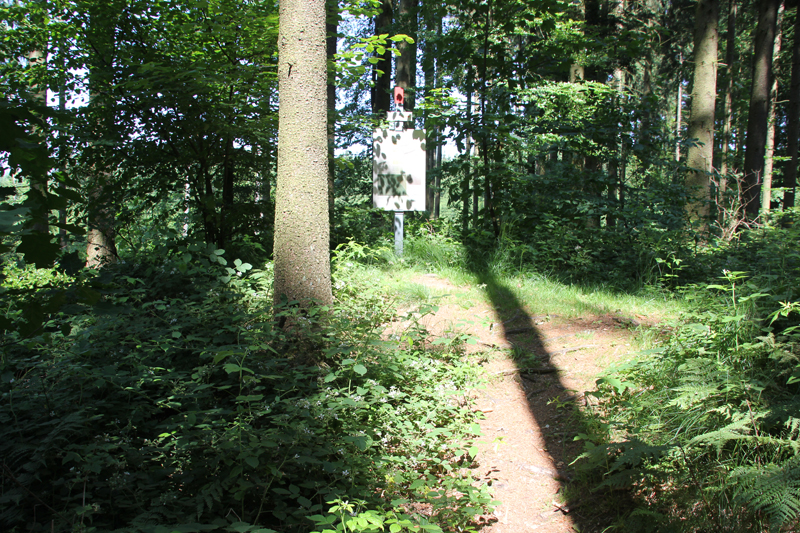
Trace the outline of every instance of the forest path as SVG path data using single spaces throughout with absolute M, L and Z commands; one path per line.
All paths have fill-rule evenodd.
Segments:
M 478 340 L 478 345 L 467 345 L 467 353 L 480 357 L 489 379 L 485 389 L 476 391 L 476 407 L 486 417 L 480 422 L 482 436 L 479 440 L 478 471 L 482 481 L 490 485 L 493 497 L 501 503 L 481 533 L 520 533 L 533 531 L 551 533 L 602 531 L 608 524 L 607 511 L 625 503 L 602 501 L 603 495 L 580 494 L 564 489 L 571 476 L 569 464 L 583 449 L 583 443 L 573 439 L 582 429 L 581 416 L 588 400 L 584 393 L 593 389 L 597 378 L 610 366 L 630 352 L 634 326 L 652 321 L 642 316 L 627 317 L 616 314 L 595 315 L 570 318 L 544 314 L 532 316 L 520 301 L 501 289 L 482 286 L 488 297 L 476 298 L 475 287 L 457 287 L 444 278 L 429 274 L 415 277 L 411 281 L 443 295 L 436 312 L 423 317 L 421 321 L 434 337 L 464 333 Z

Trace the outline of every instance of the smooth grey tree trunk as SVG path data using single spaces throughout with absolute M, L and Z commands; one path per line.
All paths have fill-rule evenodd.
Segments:
M 696 9 L 694 55 L 694 74 L 690 116 L 688 126 L 688 138 L 697 140 L 689 148 L 687 156 L 687 165 L 690 170 L 686 179 L 686 185 L 693 200 L 686 206 L 690 218 L 701 222 L 701 230 L 707 230 L 710 211 L 711 173 L 713 168 L 714 136 L 714 127 L 718 55 L 718 27 L 719 9 L 718 0 L 699 0 Z
M 278 49 L 279 53 L 278 72 L 280 101 L 279 110 L 279 137 L 274 239 L 274 300 L 278 304 L 284 299 L 308 306 L 313 302 L 328 304 L 332 301 L 329 253 L 328 171 L 326 35 L 325 0 L 283 0 L 280 4 Z

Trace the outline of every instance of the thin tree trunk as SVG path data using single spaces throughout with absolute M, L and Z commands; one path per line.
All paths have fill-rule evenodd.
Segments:
M 727 184 L 729 169 L 729 151 L 732 140 L 732 112 L 734 77 L 734 66 L 736 62 L 736 53 L 735 42 L 736 32 L 737 0 L 730 0 L 729 10 L 727 25 L 725 65 L 727 74 L 724 94 L 723 115 L 723 130 L 720 163 L 720 175 L 718 189 L 719 202 L 723 202 L 723 208 L 719 210 L 718 221 L 722 226 L 725 222 L 724 215 L 726 211 L 724 201 L 725 192 L 727 188 Z
M 442 155 L 443 145 L 440 132 L 437 127 L 436 159 L 435 164 L 437 171 L 435 175 L 435 197 L 434 218 L 440 218 L 442 162 Z M 442 70 L 440 62 L 437 58 L 434 64 L 435 88 L 442 87 Z M 436 21 L 437 31 L 437 43 L 442 43 L 442 20 L 439 16 Z
M 761 199 L 761 212 L 765 217 L 770 212 L 772 192 L 775 136 L 776 109 L 778 90 L 777 62 L 780 56 L 781 42 L 781 29 L 784 7 L 783 2 L 779 8 L 777 17 L 775 41 L 773 49 L 773 71 L 772 82 L 770 90 L 770 101 L 768 117 L 767 134 L 765 151 L 764 174 Z
M 676 162 L 680 162 L 681 158 L 681 139 L 682 117 L 683 86 L 682 74 L 679 73 L 678 82 L 676 104 L 676 116 L 675 133 L 676 137 L 675 154 L 675 158 Z M 681 51 L 679 60 L 679 64 L 682 68 L 683 62 L 683 57 Z
M 472 146 L 472 103 L 473 81 L 473 74 L 472 67 L 468 66 L 466 90 L 466 123 L 465 158 L 464 175 L 462 185 L 462 231 L 466 234 L 469 228 L 470 202 L 470 191 Z M 475 205 L 473 212 L 474 219 L 478 218 L 474 214 L 477 210 Z
M 336 0 L 327 0 L 326 5 L 326 47 L 327 69 L 327 88 L 326 92 L 327 110 L 327 125 L 328 167 L 328 208 L 331 227 L 330 234 L 332 240 L 334 237 L 333 227 L 334 221 L 335 195 L 335 143 L 336 105 L 335 56 L 337 50 L 337 39 L 339 14 L 338 9 L 338 4 Z M 331 239 L 331 249 L 335 244 Z
M 784 180 L 783 185 L 786 189 L 784 196 L 784 209 L 795 207 L 795 192 L 798 168 L 800 164 L 799 156 L 800 140 L 800 2 L 794 2 L 796 8 L 794 26 L 792 57 L 792 67 L 790 87 L 790 97 L 787 121 L 787 156 L 789 160 L 789 164 L 784 173 Z

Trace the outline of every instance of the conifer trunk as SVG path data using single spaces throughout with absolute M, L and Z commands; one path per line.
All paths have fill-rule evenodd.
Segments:
M 280 4 L 279 56 L 278 71 L 280 101 L 279 112 L 278 177 L 276 193 L 274 251 L 274 299 L 277 304 L 284 299 L 308 306 L 312 300 L 324 304 L 332 302 L 329 251 L 327 97 L 325 0 L 283 0 Z
M 778 89 L 777 62 L 779 58 L 781 46 L 781 26 L 784 7 L 783 2 L 779 8 L 776 26 L 776 33 L 773 51 L 773 72 L 772 81 L 770 89 L 770 101 L 768 117 L 767 134 L 765 151 L 764 174 L 761 199 L 761 213 L 765 215 L 770 212 L 771 204 L 774 160 L 776 109 Z
M 697 140 L 688 148 L 687 165 L 690 169 L 686 181 L 687 188 L 693 200 L 686 206 L 690 218 L 701 222 L 701 231 L 707 231 L 710 211 L 711 176 L 714 147 L 714 121 L 716 94 L 718 39 L 718 0 L 700 0 L 696 7 L 693 87 L 691 99 L 691 112 L 689 121 L 688 138 Z
M 800 144 L 800 2 L 795 1 L 794 4 L 796 8 L 794 26 L 794 33 L 792 47 L 792 67 L 790 87 L 790 97 L 787 121 L 787 156 L 789 160 L 789 164 L 784 173 L 783 185 L 786 189 L 784 196 L 784 209 L 795 207 L 795 191 L 799 160 L 798 155 Z
M 391 52 L 387 49 L 383 54 L 377 55 L 379 60 L 373 67 L 373 79 L 374 85 L 372 91 L 372 111 L 382 119 L 384 114 L 390 110 L 391 102 L 391 93 L 392 63 Z M 375 18 L 375 33 L 379 35 L 389 32 L 393 19 L 393 9 L 392 0 L 381 0 L 381 11 Z M 382 70 L 382 74 L 378 72 Z
M 744 168 L 745 188 L 743 192 L 744 209 L 746 218 L 751 221 L 757 218 L 760 205 L 760 190 L 763 177 L 767 132 L 767 126 L 769 103 L 769 94 L 772 78 L 772 63 L 778 8 L 781 0 L 760 0 L 754 47 L 754 58 L 751 95 L 748 118 Z

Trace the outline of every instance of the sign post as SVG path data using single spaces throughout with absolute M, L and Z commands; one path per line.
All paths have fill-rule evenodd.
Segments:
M 411 112 L 395 111 L 388 114 L 389 127 L 376 129 L 373 133 L 373 204 L 375 208 L 394 212 L 395 253 L 400 257 L 403 253 L 403 228 L 405 211 L 424 211 L 426 207 L 425 185 L 426 175 L 426 135 L 424 130 L 405 129 L 406 124 L 411 123 L 413 116 Z M 395 89 L 395 103 L 402 109 L 403 91 L 399 87 Z
M 404 211 L 395 211 L 394 216 L 394 228 L 395 250 L 395 254 L 400 257 L 403 255 L 404 235 Z

